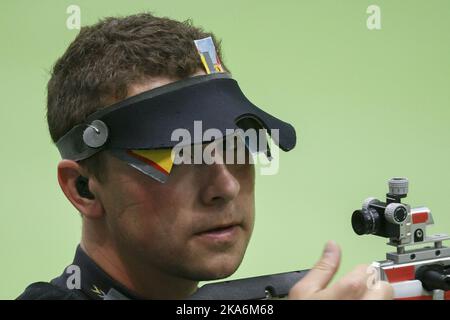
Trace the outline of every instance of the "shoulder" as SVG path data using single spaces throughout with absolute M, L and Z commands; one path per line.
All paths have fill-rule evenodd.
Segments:
M 85 295 L 78 290 L 63 289 L 51 283 L 45 282 L 37 282 L 28 286 L 24 291 L 16 300 L 73 300 L 88 299 Z

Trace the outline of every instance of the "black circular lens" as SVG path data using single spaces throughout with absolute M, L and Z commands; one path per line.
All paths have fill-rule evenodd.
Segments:
M 408 213 L 406 208 L 404 207 L 399 207 L 395 210 L 394 214 L 394 218 L 397 222 L 401 222 L 405 220 L 406 218 Z
M 356 234 L 360 235 L 369 234 L 373 234 L 377 232 L 379 225 L 379 216 L 376 210 L 372 209 L 367 210 L 357 210 L 353 212 L 351 220 L 353 230 Z

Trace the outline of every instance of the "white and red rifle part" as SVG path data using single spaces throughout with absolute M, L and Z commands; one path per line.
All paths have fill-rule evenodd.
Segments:
M 361 209 L 353 211 L 352 220 L 352 228 L 358 235 L 371 234 L 384 237 L 389 239 L 388 245 L 396 247 L 396 252 L 387 253 L 385 261 L 377 261 L 372 264 L 377 270 L 381 279 L 387 281 L 393 285 L 395 299 L 408 300 L 450 300 L 450 248 L 443 246 L 443 241 L 450 239 L 447 234 L 427 235 L 426 228 L 434 223 L 430 208 L 424 207 L 412 208 L 401 200 L 407 196 L 409 185 L 408 178 L 393 178 L 388 181 L 389 191 L 386 195 L 386 202 L 381 201 L 375 198 L 369 198 L 364 201 Z M 414 246 L 414 248 L 407 250 L 407 246 Z

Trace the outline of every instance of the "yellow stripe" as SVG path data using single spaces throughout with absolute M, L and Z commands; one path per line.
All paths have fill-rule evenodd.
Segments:
M 171 149 L 158 149 L 156 150 L 132 150 L 132 152 L 137 154 L 154 162 L 157 164 L 169 173 L 170 173 L 171 169 L 172 169 L 173 163 L 171 156 Z
M 207 74 L 210 74 L 211 72 L 209 68 L 205 58 L 203 54 L 200 54 L 200 57 L 203 64 L 206 70 Z

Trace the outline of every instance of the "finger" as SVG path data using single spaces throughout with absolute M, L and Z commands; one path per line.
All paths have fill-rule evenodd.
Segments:
M 327 286 L 333 277 L 339 267 L 341 254 L 339 246 L 333 241 L 329 241 L 325 247 L 321 258 L 302 280 L 299 281 L 291 290 L 289 296 L 294 299 L 305 298 L 312 294 L 321 290 Z
M 336 283 L 328 289 L 324 290 L 323 294 L 327 295 L 327 299 L 339 299 L 350 300 L 361 299 L 369 288 L 368 284 L 368 280 L 371 275 L 372 274 L 368 273 L 369 267 L 368 265 L 360 265 L 355 268 L 349 273 L 342 278 Z
M 362 299 L 367 300 L 392 300 L 394 297 L 394 292 L 393 288 L 391 284 L 385 281 L 378 281 L 373 288 L 367 290 L 365 294 Z

